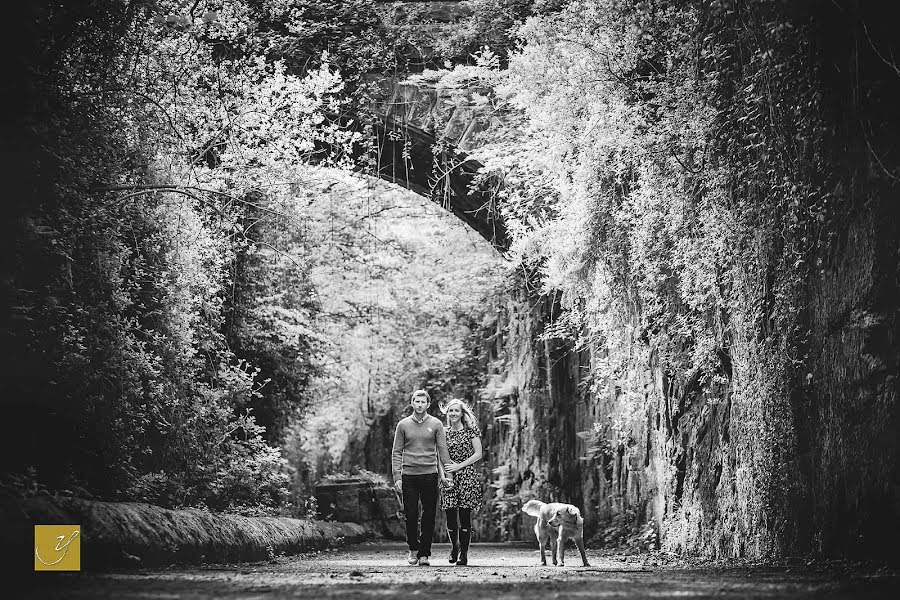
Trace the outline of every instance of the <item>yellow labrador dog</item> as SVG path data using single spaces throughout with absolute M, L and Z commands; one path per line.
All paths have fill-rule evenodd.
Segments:
M 549 544 L 551 548 L 553 565 L 564 566 L 564 552 L 565 542 L 570 538 L 574 540 L 581 554 L 584 566 L 590 566 L 587 559 L 583 539 L 583 527 L 584 521 L 578 508 L 570 504 L 558 503 L 545 503 L 535 500 L 530 500 L 521 508 L 525 513 L 538 518 L 534 528 L 541 551 L 541 565 L 546 565 L 545 547 Z

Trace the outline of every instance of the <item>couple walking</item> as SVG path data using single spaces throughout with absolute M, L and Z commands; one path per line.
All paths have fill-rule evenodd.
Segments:
M 481 478 L 473 465 L 483 457 L 479 430 L 473 412 L 461 399 L 449 400 L 445 410 L 446 424 L 426 412 L 432 401 L 426 390 L 418 390 L 412 393 L 410 403 L 414 413 L 399 422 L 396 428 L 392 452 L 392 468 L 396 490 L 402 494 L 406 523 L 406 536 L 409 549 L 408 564 L 428 567 L 439 493 L 441 489 L 441 505 L 446 514 L 448 533 L 452 546 L 449 562 L 461 566 L 468 565 L 468 552 L 471 535 L 471 511 L 479 506 L 482 500 Z M 419 526 L 419 504 L 422 510 L 420 531 Z

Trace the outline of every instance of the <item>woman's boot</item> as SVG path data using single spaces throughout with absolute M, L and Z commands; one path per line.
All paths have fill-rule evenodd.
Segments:
M 470 545 L 471 533 L 469 529 L 463 529 L 461 528 L 459 532 L 459 556 L 455 566 L 465 566 L 468 564 L 467 559 L 467 553 Z
M 460 549 L 458 536 L 457 535 L 457 530 L 448 528 L 447 530 L 448 534 L 452 547 L 449 558 L 449 563 L 456 563 L 458 558 Z

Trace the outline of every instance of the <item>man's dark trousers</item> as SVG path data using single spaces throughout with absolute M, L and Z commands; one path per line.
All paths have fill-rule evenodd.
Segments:
M 406 538 L 410 550 L 416 551 L 418 557 L 430 556 L 435 523 L 438 495 L 438 473 L 417 475 L 402 474 L 402 491 L 405 517 L 406 521 Z M 422 507 L 421 534 L 418 533 L 419 502 Z

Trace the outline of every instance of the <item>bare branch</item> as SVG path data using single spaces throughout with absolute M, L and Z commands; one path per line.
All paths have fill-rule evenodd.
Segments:
M 880 158 L 875 151 L 870 142 L 866 129 L 865 124 L 861 122 L 863 136 L 868 149 L 874 158 L 877 163 L 881 168 L 884 173 L 892 180 L 896 182 L 899 181 L 897 176 L 896 176 L 889 171 L 883 163 Z
M 289 254 L 264 241 L 260 240 L 252 240 L 246 237 L 244 238 L 253 243 L 258 244 L 265 246 L 280 255 L 286 258 L 292 262 L 296 267 L 302 268 L 303 266 L 298 262 Z
M 695 170 L 687 166 L 680 158 L 676 152 L 675 149 L 670 147 L 669 149 L 671 154 L 676 160 L 682 168 L 692 174 L 696 175 L 702 173 L 702 167 Z
M 196 186 L 160 185 L 132 185 L 128 186 L 114 186 L 94 188 L 90 191 L 95 192 L 132 191 L 154 192 L 152 191 L 165 191 L 185 194 L 189 196 L 188 192 L 199 192 L 224 197 L 236 202 L 252 207 L 261 211 L 276 215 L 284 218 L 296 223 L 300 223 L 297 219 L 290 215 L 232 195 L 221 191 L 203 188 Z
M 876 46 L 870 36 L 865 22 L 862 22 L 863 28 L 870 46 L 878 57 L 883 62 L 888 66 L 900 77 L 900 68 L 898 68 L 897 64 L 893 62 L 888 60 L 881 54 Z
M 166 108 L 161 105 L 157 100 L 142 92 L 129 88 L 120 87 L 116 88 L 109 88 L 80 92 L 76 94 L 82 96 L 97 95 L 105 93 L 124 92 L 130 93 L 141 97 L 159 108 L 168 121 L 171 129 L 181 141 L 185 141 L 184 137 L 178 129 L 173 118 L 169 113 Z

